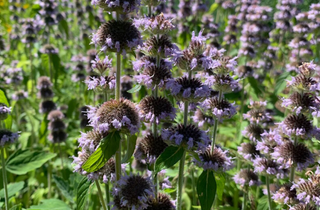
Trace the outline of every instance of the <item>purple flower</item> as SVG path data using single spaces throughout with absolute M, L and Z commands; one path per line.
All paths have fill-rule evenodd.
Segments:
M 280 165 L 274 160 L 265 158 L 257 157 L 257 158 L 253 160 L 254 170 L 256 172 L 263 173 L 271 175 L 275 175 L 278 178 L 282 178 L 286 176 L 287 171 L 280 168 Z
M 14 133 L 6 129 L 0 129 L 0 147 L 4 147 L 6 145 L 14 143 L 19 137 L 19 134 L 18 133 Z

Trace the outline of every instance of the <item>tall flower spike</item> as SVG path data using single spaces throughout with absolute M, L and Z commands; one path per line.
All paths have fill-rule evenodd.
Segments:
M 186 126 L 180 124 L 176 126 L 168 128 L 169 129 L 163 129 L 161 135 L 163 139 L 168 145 L 181 146 L 186 147 L 188 150 L 195 151 L 199 150 L 204 151 L 208 145 L 210 141 L 209 137 L 206 134 L 206 133 L 194 125 L 190 124 Z
M 120 210 L 125 209 L 129 209 L 142 210 L 148 208 L 148 198 L 153 195 L 153 186 L 149 178 L 145 178 L 139 175 L 126 175 L 121 177 L 116 184 L 112 190 L 112 193 L 114 197 L 114 208 Z
M 91 112 L 88 116 L 90 119 L 90 125 L 94 127 L 94 128 L 102 133 L 111 132 L 115 130 L 121 130 L 122 132 L 129 133 L 133 134 L 133 133 L 137 132 L 140 124 L 139 117 L 137 110 L 134 104 L 130 101 L 126 99 L 121 98 L 120 100 L 111 99 L 100 106 L 95 112 Z
M 144 121 L 149 122 L 154 122 L 154 119 L 157 124 L 159 124 L 161 120 L 166 120 L 164 119 L 173 120 L 175 117 L 175 112 L 176 112 L 171 103 L 167 99 L 163 97 L 159 97 L 155 98 L 154 96 L 148 96 L 144 98 L 140 101 L 139 108 L 139 112 L 140 116 Z

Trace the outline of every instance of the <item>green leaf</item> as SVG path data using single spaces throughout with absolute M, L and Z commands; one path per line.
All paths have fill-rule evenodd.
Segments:
M 105 164 L 116 152 L 118 150 L 121 138 L 119 133 L 117 130 L 116 132 L 110 133 L 102 140 L 98 148 L 97 149 L 88 159 L 82 166 L 82 169 L 88 172 L 93 172 L 98 170 L 105 165 Z
M 191 210 L 191 206 L 192 206 L 190 197 L 189 196 L 187 193 L 183 193 L 182 198 L 182 209 L 189 210 Z
M 127 145 L 127 152 L 125 156 L 122 160 L 122 163 L 126 163 L 130 161 L 130 159 L 132 156 L 134 152 L 136 144 L 137 136 L 138 135 L 132 135 L 128 137 L 127 142 L 128 140 Z
M 59 28 L 63 29 L 63 32 L 65 33 L 67 40 L 69 37 L 69 29 L 67 21 L 64 19 L 63 19 L 59 21 Z
M 86 200 L 88 196 L 88 191 L 91 184 L 91 182 L 86 178 L 88 177 L 83 177 L 79 184 L 78 183 L 77 192 L 77 201 L 76 199 L 77 206 L 77 210 L 81 210 L 84 209 L 84 205 Z
M 218 8 L 219 4 L 217 3 L 213 3 L 215 4 L 212 4 L 209 10 L 209 13 L 212 13 Z
M 57 199 L 46 199 L 48 200 L 43 200 L 42 199 L 41 204 L 35 206 L 31 206 L 28 210 L 71 210 L 71 208 L 66 204 L 62 201 Z
M 275 92 L 273 92 L 277 95 L 283 91 L 285 89 L 286 85 L 286 81 L 288 78 L 290 74 L 290 72 L 285 72 L 279 76 L 276 81 L 275 88 Z
M 141 88 L 142 86 L 138 84 L 134 86 L 134 87 L 127 91 L 129 93 L 133 93 L 138 92 Z
M 12 154 L 8 159 L 6 164 L 6 168 L 9 172 L 14 174 L 21 175 L 33 170 L 34 170 L 40 167 L 46 162 L 56 156 L 56 154 L 50 153 L 43 151 L 31 151 L 28 149 L 24 150 L 19 150 Z
M 24 182 L 23 181 L 19 181 L 21 182 L 13 183 L 8 184 L 7 188 L 8 190 L 8 197 L 12 197 L 13 196 L 18 192 L 23 189 L 24 185 Z M 4 189 L 1 189 L 0 192 L 0 198 L 5 198 L 4 191 Z
M 215 177 L 212 171 L 210 170 L 204 170 L 198 179 L 197 186 L 197 191 L 202 210 L 210 210 L 212 205 L 214 201 L 217 188 L 217 183 L 216 185 Z
M 53 179 L 57 186 L 60 190 L 63 195 L 71 202 L 73 202 L 73 198 L 72 191 L 69 186 L 67 182 L 65 182 L 63 178 L 53 175 Z
M 47 54 L 41 54 L 41 59 L 42 65 L 46 70 L 48 73 L 49 75 L 49 55 Z
M 262 92 L 263 93 L 260 86 L 262 85 L 256 80 L 256 79 L 252 77 L 248 77 L 248 81 L 252 88 L 253 88 L 254 92 L 257 97 L 261 96 Z
M 18 204 L 13 206 L 9 209 L 12 210 L 21 210 L 22 208 L 22 204 Z
M 225 175 L 221 173 L 216 173 L 215 177 L 217 188 L 217 195 L 220 201 L 221 200 L 222 200 L 224 188 L 225 186 Z
M 268 202 L 268 198 L 266 195 L 262 197 L 258 200 L 258 203 L 257 210 L 269 210 Z
M 162 169 L 169 168 L 176 164 L 182 157 L 184 153 L 184 149 L 181 147 L 168 146 L 161 154 L 157 159 L 155 164 L 156 164 L 155 168 L 156 172 L 158 172 L 162 170 Z
M 74 98 L 70 100 L 68 104 L 67 115 L 68 118 L 72 118 L 72 117 L 74 110 L 76 110 L 78 106 L 79 105 L 78 100 L 77 100 Z
M 10 107 L 10 105 L 8 101 L 4 91 L 0 89 L 0 103 L 2 103 L 6 105 L 8 107 Z M 7 118 L 4 120 L 5 124 L 5 126 L 7 129 L 11 129 L 12 123 L 12 116 L 9 114 Z

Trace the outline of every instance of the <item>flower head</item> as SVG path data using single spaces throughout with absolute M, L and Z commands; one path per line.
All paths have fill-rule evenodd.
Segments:
M 279 164 L 274 160 L 270 159 L 257 157 L 257 158 L 253 160 L 254 170 L 256 172 L 263 173 L 271 175 L 275 175 L 278 178 L 282 178 L 286 175 L 287 171 L 288 170 L 281 169 Z
M 111 20 L 106 23 L 102 24 L 99 28 L 96 34 L 93 34 L 92 41 L 95 45 L 99 44 L 102 47 L 101 50 L 104 51 L 108 50 L 114 52 L 120 52 L 125 54 L 128 49 L 132 50 L 139 45 L 141 45 L 141 41 L 142 42 L 140 33 L 135 26 L 131 23 L 126 21 L 120 20 Z
M 250 124 L 245 128 L 246 129 L 242 131 L 242 134 L 248 138 L 253 141 L 257 141 L 261 139 L 261 135 L 264 131 L 262 127 L 258 124 Z
M 196 123 L 198 123 L 198 126 L 201 127 L 206 126 L 204 127 L 209 127 L 213 125 L 214 125 L 214 119 L 211 115 L 207 115 L 199 109 L 197 109 L 194 114 L 194 116 L 192 116 L 193 121 Z
M 113 11 L 121 13 L 129 13 L 138 10 L 140 5 L 140 0 L 99 0 L 91 0 L 91 4 L 94 5 L 98 6 L 104 10 L 109 12 L 113 12 Z
M 253 143 L 242 143 L 240 147 L 238 147 L 238 153 L 244 157 L 244 159 L 252 161 L 254 159 L 259 156 L 260 156 L 260 152 L 256 149 L 256 145 Z
M 275 192 L 272 197 L 272 199 L 276 201 L 277 203 L 286 204 L 292 204 L 297 203 L 298 200 L 297 199 L 296 189 L 291 189 L 292 185 L 291 183 L 287 183 L 289 184 L 284 184 L 284 185 L 280 187 L 280 189 Z
M 56 109 L 56 105 L 53 101 L 49 100 L 44 100 L 46 101 L 42 101 L 39 106 L 39 112 L 42 113 L 47 113 L 51 112 L 51 111 Z
M 202 131 L 197 127 L 194 125 L 190 124 L 186 126 L 179 124 L 179 125 L 165 129 L 162 130 L 162 134 L 161 135 L 163 139 L 168 145 L 181 146 L 185 147 L 189 150 L 195 151 L 196 150 L 205 150 L 210 141 L 209 138 L 204 131 Z
M 146 50 L 151 56 L 155 56 L 159 55 L 161 57 L 165 57 L 172 54 L 175 50 L 178 50 L 178 47 L 170 41 L 169 37 L 167 35 L 163 35 L 159 38 L 158 38 L 155 36 L 154 36 L 147 40 L 144 44 L 144 46 Z
M 150 179 L 149 178 L 145 178 L 139 175 L 131 175 L 129 176 L 127 175 L 120 178 L 112 190 L 112 193 L 114 197 L 114 205 L 115 209 L 131 209 L 142 210 L 147 208 L 148 207 L 148 203 L 149 197 L 153 195 L 153 188 L 154 188 Z
M 161 120 L 168 119 L 173 120 L 175 117 L 175 112 L 176 112 L 171 103 L 167 99 L 163 97 L 159 97 L 155 98 L 154 96 L 148 96 L 144 98 L 140 101 L 139 108 L 139 112 L 140 116 L 144 121 L 149 122 L 154 122 L 158 124 L 159 124 Z
M 247 186 L 251 186 L 258 185 L 260 184 L 259 179 L 257 174 L 250 169 L 243 169 L 238 173 L 233 177 L 233 178 L 236 184 L 238 184 L 243 188 L 245 188 Z
M 204 100 L 201 106 L 210 111 L 213 116 L 218 119 L 221 123 L 223 119 L 227 119 L 233 117 L 236 113 L 236 107 L 225 99 L 220 99 L 217 97 L 213 97 L 215 98 L 211 98 Z
M 160 193 L 158 193 L 157 199 L 155 199 L 152 197 L 149 198 L 148 203 L 148 207 L 144 210 L 175 210 L 176 208 L 173 201 L 171 201 L 170 197 L 168 195 Z
M 223 151 L 220 147 L 216 147 L 212 150 L 211 146 L 208 146 L 205 151 L 201 151 L 198 153 L 200 160 L 195 159 L 194 161 L 196 165 L 197 165 L 205 170 L 221 171 L 225 171 L 229 170 L 234 167 L 233 166 L 232 160 L 230 156 L 229 158 L 227 154 L 228 153 L 227 151 Z
M 11 112 L 11 107 L 7 107 L 7 105 L 3 103 L 0 103 L 0 120 L 4 120 L 7 119 L 9 113 L 10 114 Z
M 297 136 L 304 137 L 312 134 L 314 130 L 314 128 L 311 121 L 304 115 L 302 114 L 297 115 L 293 114 L 287 116 L 284 121 L 278 124 L 279 128 L 281 129 L 283 133 L 289 136 Z
M 134 154 L 134 157 L 143 163 L 148 164 L 153 164 L 158 157 L 164 150 L 167 146 L 167 145 L 163 140 L 161 136 L 156 137 L 152 134 L 147 134 L 144 138 L 140 139 L 136 148 L 136 150 Z
M 0 129 L 0 146 L 3 147 L 6 145 L 14 143 L 17 139 L 18 139 L 19 135 L 18 133 L 11 132 L 10 130 L 4 129 Z
M 88 116 L 90 119 L 90 124 L 95 129 L 102 133 L 111 132 L 114 130 L 120 130 L 126 133 L 133 133 L 137 132 L 140 124 L 138 113 L 136 109 L 134 104 L 130 101 L 126 99 L 121 98 L 120 100 L 116 100 L 112 99 L 104 103 L 98 108 L 96 110 L 92 110 Z

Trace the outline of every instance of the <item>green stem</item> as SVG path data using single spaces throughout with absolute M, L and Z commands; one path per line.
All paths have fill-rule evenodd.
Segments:
M 192 204 L 193 206 L 197 206 L 196 190 L 196 180 L 194 174 L 195 171 L 193 167 L 192 167 L 191 171 L 192 179 Z
M 154 165 L 153 178 L 155 189 L 154 195 L 156 200 L 157 200 L 158 196 L 157 197 L 158 193 L 158 176 L 157 178 L 158 174 L 156 171 L 155 164 Z
M 6 169 L 6 165 L 4 157 L 4 147 L 1 147 L 1 154 L 2 168 L 3 182 L 5 197 L 5 209 L 8 210 L 9 208 L 9 199 L 8 195 L 7 182 Z
M 105 184 L 106 197 L 107 205 L 107 209 L 110 210 L 110 206 L 108 205 L 110 202 L 110 194 L 109 185 L 109 181 L 106 183 Z
M 61 161 L 61 168 L 63 169 L 64 168 L 63 157 L 63 156 L 60 143 L 58 143 L 58 148 Z
M 120 84 L 121 72 L 121 55 L 118 51 L 117 54 L 117 60 L 116 77 L 116 81 L 115 98 L 116 100 L 120 100 L 120 93 L 121 88 Z M 117 180 L 119 180 L 121 176 L 121 141 L 120 141 L 118 150 L 117 151 L 115 155 L 116 172 L 116 176 Z M 119 15 L 117 12 L 117 16 Z
M 270 189 L 270 182 L 268 174 L 266 177 L 266 181 L 268 196 L 268 202 L 269 210 L 272 210 L 272 203 Z
M 247 210 L 247 198 L 248 200 L 247 187 L 246 190 L 244 192 L 244 196 L 242 206 L 242 210 Z
M 100 185 L 98 180 L 95 180 L 96 185 L 98 190 L 98 195 L 100 199 L 101 204 L 104 210 L 107 210 L 106 204 L 105 204 L 102 193 Z
M 180 158 L 179 169 L 178 183 L 177 194 L 177 210 L 182 210 L 182 191 L 184 180 L 184 168 L 186 155 L 186 151 L 185 150 L 181 159 Z
M 51 198 L 51 177 L 52 169 L 50 164 L 49 162 L 48 169 L 47 179 L 48 185 L 48 193 L 47 197 L 48 199 Z

